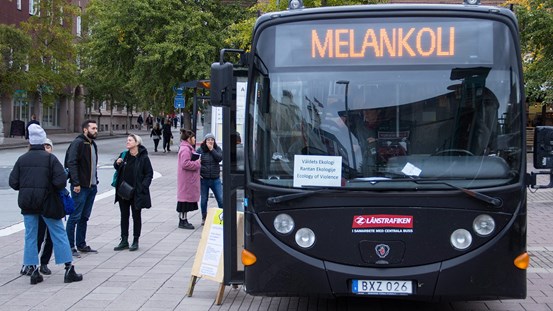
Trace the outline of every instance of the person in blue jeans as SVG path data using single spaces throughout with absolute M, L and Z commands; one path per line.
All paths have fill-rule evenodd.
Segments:
M 208 132 L 205 136 L 203 141 L 200 146 L 196 151 L 201 157 L 201 168 L 200 172 L 201 182 L 201 198 L 200 205 L 202 216 L 202 225 L 204 225 L 207 214 L 207 206 L 209 193 L 209 189 L 211 189 L 218 204 L 218 208 L 223 208 L 222 189 L 222 185 L 220 177 L 220 163 L 222 160 L 222 149 L 216 144 L 214 135 Z
M 73 256 L 80 258 L 80 253 L 98 253 L 86 243 L 87 223 L 90 218 L 95 197 L 97 193 L 97 186 L 98 182 L 97 171 L 98 153 L 96 144 L 94 140 L 97 136 L 98 128 L 95 120 L 85 120 L 82 125 L 83 133 L 76 137 L 70 145 L 66 153 L 65 166 L 69 172 L 69 178 L 71 185 L 71 195 L 75 203 L 75 211 L 69 216 L 66 226 L 66 231 Z
M 33 271 L 30 275 L 30 284 L 36 284 L 43 281 L 43 277 L 40 273 L 37 240 L 39 228 L 39 218 L 44 221 L 52 238 L 56 264 L 65 264 L 64 282 L 69 283 L 83 280 L 82 274 L 77 274 L 72 263 L 72 255 L 62 219 L 65 215 L 63 204 L 54 199 L 58 195 L 56 190 L 60 190 L 66 187 L 66 175 L 63 167 L 57 158 L 45 150 L 44 146 L 46 135 L 43 129 L 38 125 L 32 123 L 29 127 L 29 140 L 30 146 L 29 151 L 18 158 L 9 176 L 9 184 L 12 189 L 19 191 L 18 202 L 23 217 L 25 229 L 25 237 L 23 265 Z

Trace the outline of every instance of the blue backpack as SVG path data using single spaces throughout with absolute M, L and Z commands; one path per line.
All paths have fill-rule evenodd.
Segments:
M 64 189 L 59 191 L 60 198 L 64 206 L 64 210 L 66 215 L 68 215 L 72 214 L 75 210 L 75 205 L 74 201 L 70 195 L 70 192 L 66 189 Z

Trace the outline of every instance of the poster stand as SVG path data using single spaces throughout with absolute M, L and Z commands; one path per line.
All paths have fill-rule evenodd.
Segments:
M 225 287 L 223 280 L 224 275 L 223 246 L 223 210 L 216 208 L 209 208 L 194 261 L 191 274 L 187 296 L 192 297 L 195 285 L 201 278 L 211 280 L 219 283 L 217 294 L 215 300 L 215 305 L 221 305 L 223 298 Z M 243 212 L 237 212 L 237 230 L 239 252 L 237 252 L 237 256 L 240 257 L 243 244 Z M 239 260 L 239 269 L 243 269 L 240 258 Z M 235 284 L 233 288 L 237 287 Z

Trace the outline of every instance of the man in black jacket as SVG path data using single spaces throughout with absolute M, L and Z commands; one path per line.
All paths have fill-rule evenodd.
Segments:
M 97 167 L 98 155 L 96 143 L 93 141 L 97 136 L 98 128 L 95 120 L 85 120 L 82 125 L 83 134 L 76 137 L 67 150 L 65 161 L 65 165 L 68 169 L 71 186 L 71 195 L 75 203 L 75 211 L 70 215 L 66 225 L 67 236 L 72 250 L 73 256 L 80 257 L 80 252 L 87 253 L 96 253 L 98 252 L 87 245 L 86 240 L 87 223 L 90 217 L 94 201 L 97 191 L 98 178 L 97 177 Z

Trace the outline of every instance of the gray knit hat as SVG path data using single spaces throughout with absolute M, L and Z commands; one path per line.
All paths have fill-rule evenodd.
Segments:
M 211 138 L 215 140 L 215 136 L 211 133 L 207 133 L 204 137 L 204 140 L 208 140 L 206 139 Z
M 29 140 L 29 144 L 34 145 L 41 145 L 45 143 L 46 139 L 46 134 L 42 127 L 36 124 L 32 124 L 28 126 Z
M 53 149 L 53 144 L 52 140 L 51 140 L 47 138 L 46 137 L 44 144 L 46 145 L 50 145 Z

